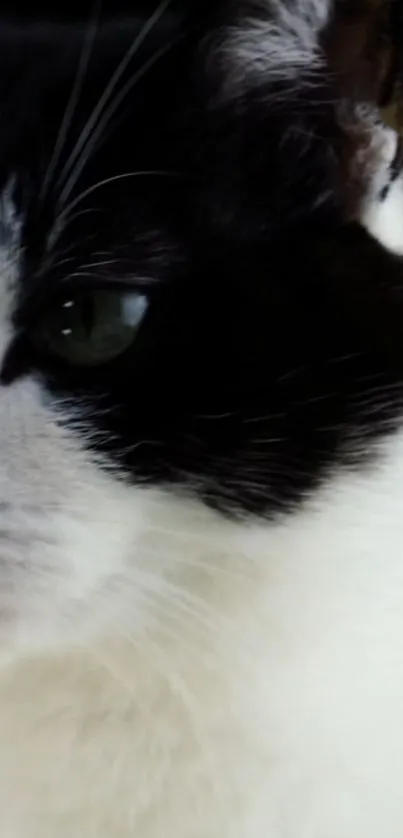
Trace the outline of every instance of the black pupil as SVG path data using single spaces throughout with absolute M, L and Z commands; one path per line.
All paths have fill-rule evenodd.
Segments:
M 92 296 L 86 295 L 82 300 L 81 308 L 81 312 L 82 322 L 85 334 L 88 340 L 90 340 L 93 331 L 95 318 L 95 311 L 94 300 Z

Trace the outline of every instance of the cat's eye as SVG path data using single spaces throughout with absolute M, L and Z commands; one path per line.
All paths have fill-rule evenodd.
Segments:
M 83 291 L 60 298 L 45 310 L 36 329 L 36 336 L 40 344 L 47 352 L 72 364 L 83 366 L 95 366 L 103 364 L 121 355 L 130 348 L 135 339 L 148 307 L 147 297 L 141 293 L 119 289 L 97 289 L 83 290 Z

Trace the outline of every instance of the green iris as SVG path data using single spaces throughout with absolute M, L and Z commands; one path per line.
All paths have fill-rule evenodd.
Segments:
M 83 291 L 60 299 L 46 310 L 39 327 L 38 336 L 40 341 L 50 353 L 76 365 L 85 366 L 94 366 L 103 364 L 119 356 L 129 349 L 135 339 L 146 312 L 148 304 L 147 297 L 137 291 L 93 289 Z

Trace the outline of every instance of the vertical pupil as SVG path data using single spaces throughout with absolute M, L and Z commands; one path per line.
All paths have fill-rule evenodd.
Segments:
M 81 313 L 83 329 L 85 334 L 86 338 L 90 338 L 93 330 L 95 317 L 95 308 L 93 299 L 91 295 L 85 295 L 82 301 L 82 309 Z

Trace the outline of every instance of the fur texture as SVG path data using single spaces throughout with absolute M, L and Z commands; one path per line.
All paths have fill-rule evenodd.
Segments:
M 0 17 L 0 180 L 1 184 L 0 361 L 0 834 L 5 838 L 399 838 L 403 830 L 403 658 L 403 431 L 402 291 L 403 193 L 397 136 L 375 119 L 376 103 L 349 100 L 330 67 L 326 44 L 338 7 L 316 0 L 163 2 L 154 6 L 140 1 L 97 9 L 59 7 L 52 18 L 36 3 L 34 12 L 3 5 Z M 107 292 L 144 305 L 136 340 L 98 365 L 81 361 L 94 322 L 77 301 Z M 78 306 L 76 356 L 65 356 L 61 312 Z M 56 342 L 45 339 L 50 322 Z
M 323 55 L 320 48 L 320 37 L 332 16 L 334 4 L 329 0 L 293 0 L 285 3 L 280 0 L 256 0 L 249 4 L 238 3 L 239 10 L 226 30 L 224 41 L 226 56 L 226 71 L 233 85 L 233 94 L 238 97 L 243 83 L 253 88 L 266 82 L 273 84 L 286 80 L 289 85 L 294 81 L 300 87 L 301 79 L 323 69 Z

